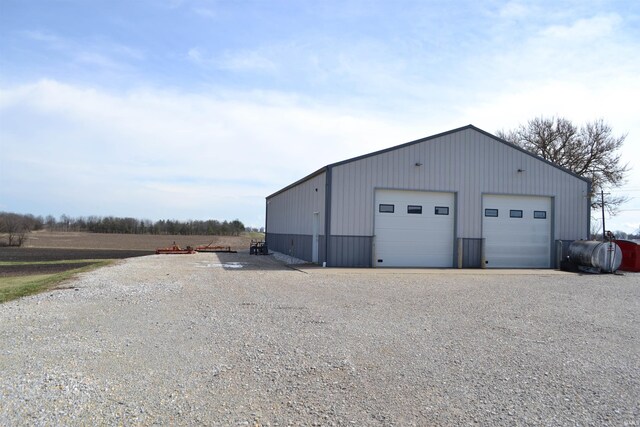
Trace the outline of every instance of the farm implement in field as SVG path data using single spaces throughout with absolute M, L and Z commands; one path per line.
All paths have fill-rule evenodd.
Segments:
M 196 252 L 214 252 L 233 253 L 237 253 L 237 251 L 233 250 L 232 250 L 230 246 L 212 246 L 212 243 L 209 244 L 204 246 L 197 246 L 195 249 Z
M 171 247 L 161 248 L 157 248 L 155 252 L 157 254 L 193 254 L 197 252 L 190 246 L 185 247 L 187 248 L 182 248 L 179 246 L 174 242 L 174 243 Z
M 269 252 L 267 243 L 263 241 L 253 240 L 252 238 L 250 245 L 250 254 L 253 255 L 269 255 Z

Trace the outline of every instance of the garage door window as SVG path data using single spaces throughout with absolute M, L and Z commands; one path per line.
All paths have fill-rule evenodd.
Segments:
M 379 207 L 379 212 L 382 213 L 394 213 L 394 205 L 392 204 L 380 204 Z
M 498 209 L 485 209 L 485 217 L 498 217 Z
M 447 207 L 436 206 L 435 209 L 435 215 L 449 215 L 449 208 Z
M 410 214 L 422 214 L 422 206 L 418 205 L 408 205 L 407 208 L 407 213 Z
M 513 218 L 523 218 L 523 211 L 521 210 L 510 210 L 510 217 Z
M 546 211 L 534 211 L 534 219 L 546 219 Z

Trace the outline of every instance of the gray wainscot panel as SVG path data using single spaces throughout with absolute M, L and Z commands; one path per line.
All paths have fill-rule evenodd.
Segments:
M 325 253 L 325 249 L 324 251 L 325 245 L 325 236 L 320 234 L 319 239 L 319 248 L 318 255 L 319 265 L 323 265 L 324 262 L 326 262 Z
M 310 262 L 312 261 L 312 243 L 313 237 L 310 235 L 286 234 L 272 233 L 267 233 L 266 237 L 266 241 L 270 250 L 278 252 Z M 319 236 L 319 262 L 321 265 L 324 260 L 324 254 L 322 249 L 324 244 L 324 236 Z
M 482 238 L 462 238 L 462 268 L 481 268 L 482 250 Z
M 332 267 L 371 267 L 372 248 L 373 236 L 329 236 L 328 261 L 328 265 Z

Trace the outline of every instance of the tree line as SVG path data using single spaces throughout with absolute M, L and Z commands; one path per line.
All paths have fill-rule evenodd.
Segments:
M 63 215 L 57 220 L 52 216 L 47 216 L 44 220 L 44 227 L 52 231 L 81 231 L 97 233 L 138 234 L 183 235 L 215 235 L 236 236 L 245 230 L 244 224 L 237 219 L 232 221 L 204 220 L 193 220 L 183 221 L 168 219 L 153 221 L 146 219 L 138 219 L 130 217 L 119 217 L 109 216 L 103 217 L 97 216 L 79 217 L 75 218 Z
M 213 235 L 236 236 L 245 231 L 245 225 L 238 219 L 232 221 L 206 220 L 193 220 L 183 221 L 168 219 L 153 221 L 146 219 L 139 219 L 128 217 L 102 216 L 74 217 L 63 215 L 56 219 L 52 214 L 45 217 L 28 214 L 19 214 L 7 212 L 0 212 L 0 233 L 6 235 L 2 243 L 11 246 L 21 246 L 28 232 L 46 229 L 52 231 L 70 231 L 100 233 L 129 234 L 185 235 Z

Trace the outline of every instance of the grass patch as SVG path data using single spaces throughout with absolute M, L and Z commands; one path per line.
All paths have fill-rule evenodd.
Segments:
M 51 265 L 64 264 L 87 263 L 98 263 L 105 260 L 103 259 L 79 259 L 77 260 L 64 260 L 42 261 L 0 261 L 0 266 L 10 266 L 33 265 Z
M 2 303 L 25 296 L 45 291 L 51 289 L 60 283 L 75 276 L 76 274 L 92 270 L 112 264 L 115 260 L 98 260 L 90 265 L 54 274 L 35 275 L 11 277 L 4 277 L 0 278 L 0 303 Z
M 260 240 L 264 240 L 265 238 L 265 233 L 257 232 L 245 232 L 242 234 L 252 239 Z

